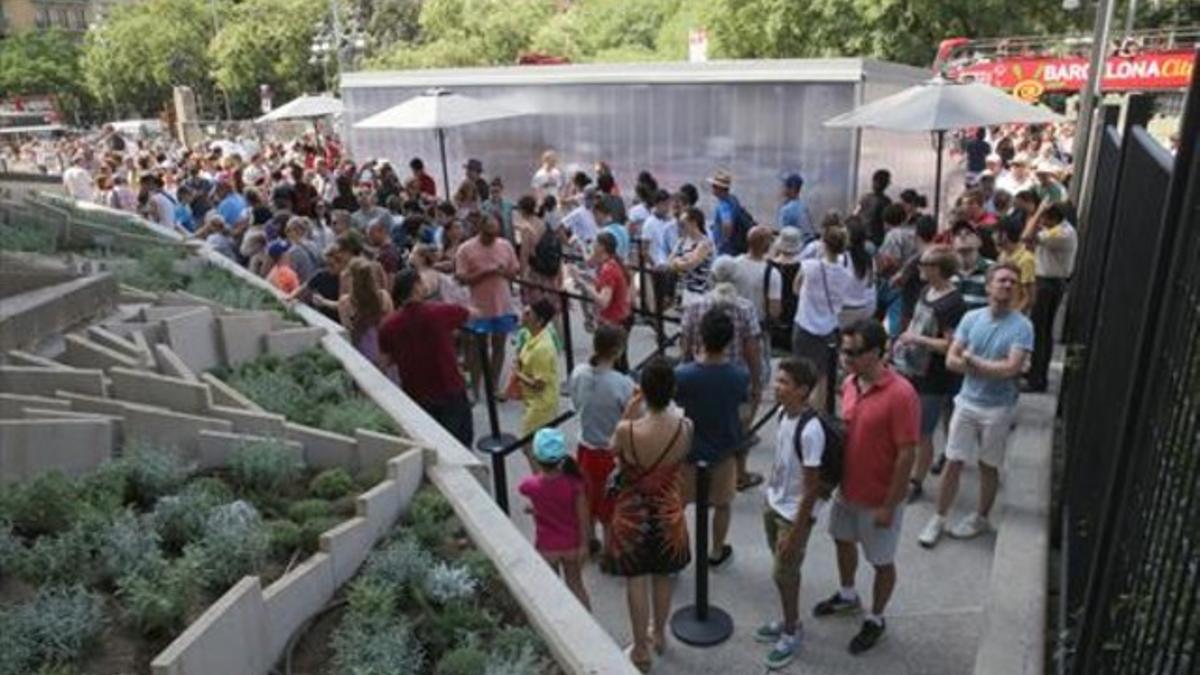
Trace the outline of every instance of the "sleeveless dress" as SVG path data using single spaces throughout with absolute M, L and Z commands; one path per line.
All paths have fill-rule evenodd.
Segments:
M 602 569 L 611 574 L 630 577 L 648 574 L 666 575 L 680 571 L 690 563 L 691 554 L 683 501 L 679 480 L 681 464 L 663 466 L 662 462 L 678 441 L 685 422 L 682 418 L 674 435 L 654 462 L 645 468 L 625 457 L 623 451 L 618 457 L 620 484 L 612 506 L 612 515 L 606 533 L 605 549 L 601 562 Z M 634 445 L 630 426 L 630 446 Z
M 687 305 L 697 301 L 702 298 L 711 289 L 711 281 L 710 276 L 713 256 L 709 255 L 697 266 L 682 273 L 681 277 L 682 297 L 682 304 Z M 681 237 L 676 246 L 675 255 L 679 257 L 685 257 L 690 255 L 705 242 L 703 237 L 694 239 Z

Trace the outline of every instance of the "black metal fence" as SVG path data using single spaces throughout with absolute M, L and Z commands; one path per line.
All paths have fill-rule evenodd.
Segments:
M 1062 551 L 1066 582 L 1062 598 L 1068 619 L 1060 664 L 1065 672 L 1090 675 L 1104 673 L 1200 673 L 1200 451 L 1200 94 L 1194 80 L 1184 121 L 1180 151 L 1173 157 L 1137 126 L 1119 139 L 1107 132 L 1102 142 L 1096 184 L 1067 315 L 1066 336 L 1078 345 L 1072 350 L 1063 397 L 1066 460 L 1062 486 Z

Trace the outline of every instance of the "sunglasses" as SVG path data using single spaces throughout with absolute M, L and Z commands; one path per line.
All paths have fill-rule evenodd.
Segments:
M 844 357 L 851 358 L 856 358 L 872 351 L 874 349 L 867 347 L 857 349 L 847 348 L 841 348 L 840 352 Z

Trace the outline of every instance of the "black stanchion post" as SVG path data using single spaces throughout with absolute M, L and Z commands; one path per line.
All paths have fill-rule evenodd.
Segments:
M 708 597 L 708 506 L 710 479 L 708 463 L 701 461 L 696 464 L 695 545 L 696 574 L 695 579 L 695 602 L 676 611 L 671 619 L 671 629 L 676 638 L 687 644 L 695 646 L 712 646 L 727 640 L 733 632 L 733 621 L 730 615 L 719 607 L 711 606 Z
M 491 435 L 480 438 L 475 445 L 478 451 L 492 455 L 492 467 L 494 498 L 498 506 L 507 514 L 508 510 L 507 485 L 504 449 L 517 438 L 513 436 L 501 433 L 495 399 L 495 384 L 490 367 L 490 357 L 488 343 L 491 335 L 481 332 L 475 333 L 483 378 Z
M 563 334 L 562 336 L 565 353 L 568 377 L 574 371 L 574 362 L 573 343 L 570 312 L 570 301 L 568 296 L 565 292 L 559 291 L 560 307 L 563 329 Z
M 647 312 L 647 295 L 645 265 L 644 242 L 640 236 L 636 240 L 638 256 L 639 299 L 640 306 L 643 312 Z

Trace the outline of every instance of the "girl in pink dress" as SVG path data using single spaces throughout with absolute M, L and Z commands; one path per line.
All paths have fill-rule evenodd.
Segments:
M 588 594 L 583 584 L 581 571 L 588 552 L 588 539 L 584 536 L 590 525 L 590 517 L 582 477 L 576 464 L 567 454 L 565 437 L 562 431 L 552 428 L 542 428 L 534 435 L 532 452 L 538 471 L 520 482 L 518 492 L 530 500 L 530 506 L 525 510 L 533 515 L 536 527 L 535 546 L 555 571 L 562 575 L 565 583 L 585 607 L 590 608 Z

